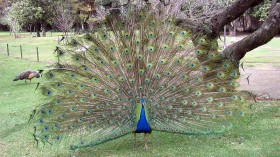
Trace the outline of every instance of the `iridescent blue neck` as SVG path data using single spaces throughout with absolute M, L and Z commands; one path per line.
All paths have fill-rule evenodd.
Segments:
M 140 118 L 137 124 L 137 127 L 135 132 L 138 133 L 151 133 L 152 130 L 151 129 L 146 117 L 144 105 L 142 105 L 140 116 Z M 143 97 L 141 101 L 141 103 L 143 99 L 145 103 L 145 99 Z

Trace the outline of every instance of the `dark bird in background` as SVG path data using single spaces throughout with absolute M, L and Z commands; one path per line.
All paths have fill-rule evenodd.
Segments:
M 16 77 L 13 81 L 24 80 L 25 80 L 25 83 L 27 79 L 30 80 L 30 84 L 31 82 L 31 81 L 34 77 L 38 78 L 41 77 L 41 72 L 42 74 L 43 70 L 39 70 L 39 72 L 37 72 L 33 70 L 28 70 L 23 72 L 17 76 Z

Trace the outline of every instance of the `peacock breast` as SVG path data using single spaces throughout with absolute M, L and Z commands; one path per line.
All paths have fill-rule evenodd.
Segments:
M 34 76 L 34 73 L 30 73 L 28 77 L 29 80 L 34 78 L 35 74 Z
M 148 121 L 147 113 L 146 113 L 144 105 L 142 103 L 141 108 L 139 118 L 137 121 L 136 131 L 134 132 L 139 133 L 151 133 L 152 130 Z

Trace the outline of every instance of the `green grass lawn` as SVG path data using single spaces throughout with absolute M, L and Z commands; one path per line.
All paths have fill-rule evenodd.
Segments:
M 45 68 L 47 62 L 53 61 L 53 52 L 56 42 L 52 41 L 57 37 L 35 38 L 24 38 L 13 40 L 8 33 L 0 33 L 0 44 L 8 43 L 12 45 L 25 44 L 30 51 L 33 50 L 33 44 L 44 48 L 46 57 L 42 59 L 44 62 L 37 63 L 35 58 L 31 57 L 23 60 L 13 57 L 6 57 L 6 54 L 0 48 L 0 127 L 0 157 L 35 157 L 42 156 L 46 157 L 55 156 L 77 156 L 81 157 L 100 156 L 196 156 L 209 156 L 222 157 L 226 156 L 233 157 L 239 156 L 266 157 L 276 157 L 280 156 L 280 102 L 274 102 L 270 101 L 262 102 L 255 106 L 256 112 L 252 118 L 253 122 L 242 127 L 236 128 L 222 135 L 204 136 L 191 136 L 181 135 L 159 132 L 154 132 L 149 136 L 148 151 L 144 150 L 144 146 L 143 135 L 138 135 L 137 140 L 139 143 L 134 147 L 134 140 L 132 134 L 105 143 L 92 148 L 87 148 L 75 151 L 56 149 L 50 149 L 51 146 L 47 144 L 45 147 L 37 147 L 32 136 L 33 127 L 27 123 L 31 112 L 41 101 L 41 97 L 39 92 L 35 90 L 37 83 L 41 79 L 33 79 L 31 84 L 23 81 L 13 82 L 14 77 L 21 72 L 27 69 L 33 69 L 35 70 Z M 273 49 L 278 47 L 279 37 L 265 45 L 270 48 L 263 47 L 262 50 L 255 50 L 246 56 L 246 61 L 258 62 L 270 60 L 256 60 L 260 57 L 275 53 Z M 280 62 L 278 58 L 275 57 L 276 62 Z

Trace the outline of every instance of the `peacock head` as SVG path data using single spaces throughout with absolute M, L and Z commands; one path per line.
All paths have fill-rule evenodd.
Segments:
M 36 78 L 40 78 L 41 77 L 40 73 L 38 73 L 35 75 Z
M 35 76 L 37 78 L 40 78 L 42 75 L 43 70 L 39 70 L 38 74 L 37 72 Z
M 145 103 L 145 96 L 146 95 L 142 94 L 141 103 L 143 106 Z

